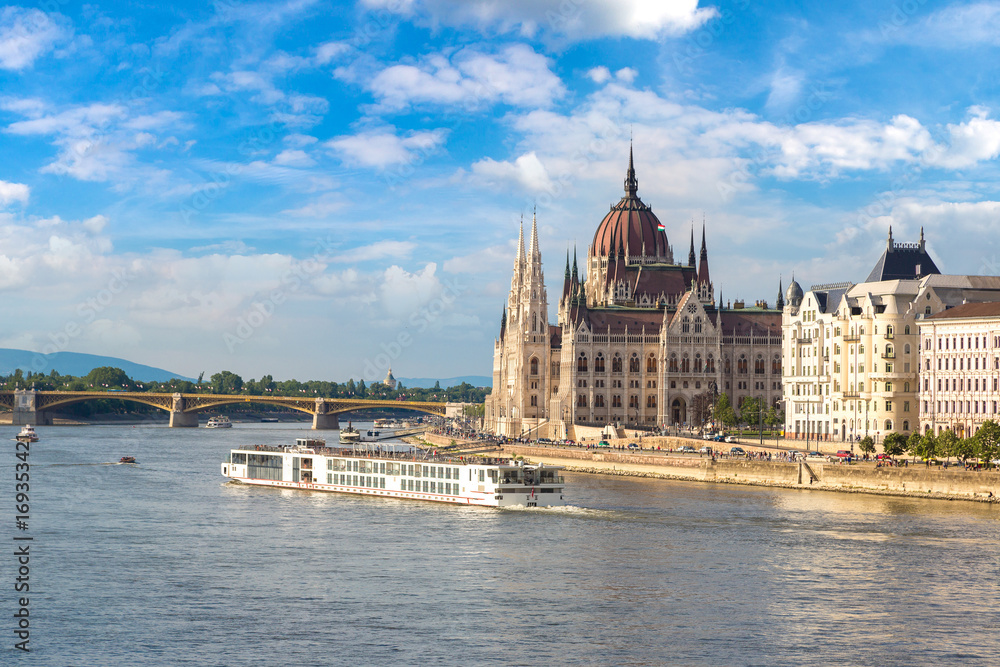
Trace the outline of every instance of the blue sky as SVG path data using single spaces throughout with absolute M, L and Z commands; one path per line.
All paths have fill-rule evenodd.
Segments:
M 774 300 L 779 275 L 809 283 L 863 279 L 881 251 L 889 224 L 897 240 L 915 241 L 923 225 L 931 252 L 945 273 L 998 273 L 1000 120 L 1000 2 L 703 2 L 652 0 L 404 0 L 92 4 L 46 0 L 0 9 L 0 156 L 0 347 L 115 355 L 193 376 L 228 369 L 248 377 L 347 379 L 383 375 L 387 362 L 403 378 L 489 374 L 521 218 L 536 208 L 550 297 L 558 298 L 567 248 L 585 251 L 608 206 L 619 199 L 632 135 L 640 195 L 664 223 L 677 258 L 685 258 L 691 225 L 706 220 L 713 280 L 727 299 Z

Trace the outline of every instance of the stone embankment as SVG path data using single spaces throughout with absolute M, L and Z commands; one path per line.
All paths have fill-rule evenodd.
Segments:
M 800 462 L 757 461 L 734 458 L 713 461 L 707 457 L 671 455 L 661 452 L 644 452 L 516 445 L 507 444 L 502 448 L 505 453 L 523 456 L 531 461 L 565 466 L 567 470 L 590 473 L 692 480 L 696 481 L 824 490 L 889 495 L 1000 502 L 1000 472 L 968 471 L 959 468 L 889 467 L 878 468 L 871 464 L 851 465 L 816 461 Z

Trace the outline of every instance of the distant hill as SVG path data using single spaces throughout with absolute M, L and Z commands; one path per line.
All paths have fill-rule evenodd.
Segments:
M 24 350 L 0 348 L 0 375 L 10 375 L 19 367 L 25 372 L 41 372 L 47 374 L 53 370 L 62 375 L 85 376 L 94 368 L 108 366 L 120 368 L 132 379 L 138 381 L 151 381 L 164 382 L 174 378 L 193 381 L 193 379 L 165 370 L 117 358 L 82 353 L 66 352 L 58 352 L 47 355 Z
M 435 378 L 395 378 L 406 387 L 413 388 L 433 388 L 436 382 L 440 382 L 440 387 L 445 388 L 461 385 L 464 382 L 476 387 L 492 387 L 492 376 L 460 376 L 456 377 L 439 379 Z

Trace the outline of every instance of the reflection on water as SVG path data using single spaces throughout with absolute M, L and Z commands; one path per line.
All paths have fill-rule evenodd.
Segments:
M 384 498 L 258 488 L 226 483 L 219 465 L 230 447 L 251 443 L 281 444 L 314 434 L 301 424 L 238 425 L 226 430 L 106 427 L 39 427 L 43 439 L 32 447 L 32 530 L 39 555 L 31 572 L 40 589 L 32 610 L 33 641 L 38 640 L 40 664 L 413 664 L 816 665 L 991 664 L 1000 649 L 1000 613 L 995 578 L 1000 548 L 1000 523 L 995 505 L 588 475 L 568 473 L 567 507 L 515 510 L 462 507 Z M 140 466 L 101 466 L 126 454 L 137 456 Z M 9 453 L 0 463 L 7 469 L 15 462 Z

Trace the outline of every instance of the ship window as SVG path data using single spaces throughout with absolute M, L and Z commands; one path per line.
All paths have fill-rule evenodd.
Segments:
M 385 482 L 386 482 L 384 477 L 383 477 L 381 478 L 380 479 L 380 488 L 385 489 Z
M 425 480 L 422 483 L 422 489 L 424 493 L 430 492 L 429 491 L 429 484 L 431 483 Z
M 444 478 L 444 469 L 443 467 L 439 467 L 438 470 L 438 477 L 440 478 Z

